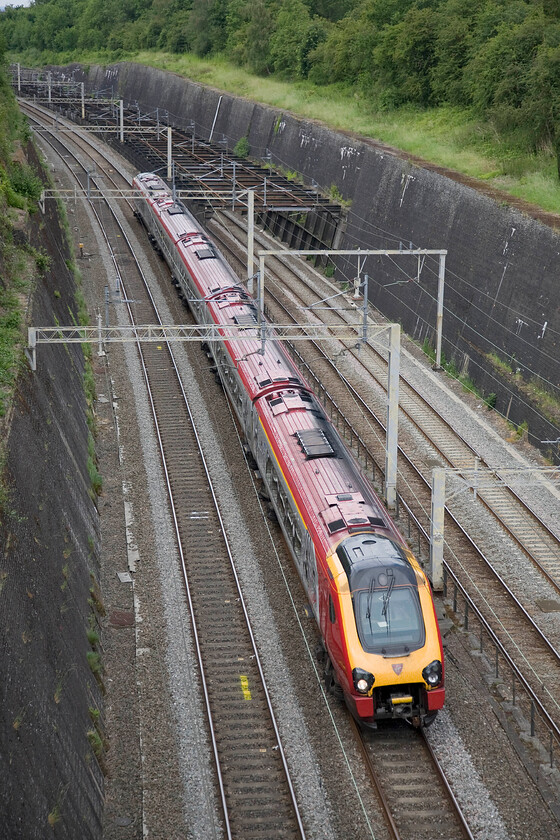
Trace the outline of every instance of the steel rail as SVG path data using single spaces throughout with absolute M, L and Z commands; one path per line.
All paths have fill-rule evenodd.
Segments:
M 218 519 L 239 596 L 239 602 L 244 616 L 261 682 L 282 763 L 296 821 L 301 838 L 305 840 L 305 833 L 289 769 L 265 676 L 242 591 L 234 560 L 212 480 L 191 409 L 173 353 L 169 343 L 165 341 L 197 443 Z M 177 510 L 175 505 L 165 453 L 146 365 L 140 341 L 137 345 L 153 417 L 169 498 L 192 622 L 209 727 L 211 734 L 212 746 L 216 767 L 228 840 L 233 839 L 229 826 L 228 807 L 220 765 L 219 753 L 212 718 L 212 713 L 198 633 L 196 627 L 196 620 L 178 522 Z M 157 307 L 146 278 L 124 229 L 107 200 L 106 205 L 110 211 L 124 238 L 133 258 L 149 299 L 160 325 L 162 324 Z M 116 256 L 96 209 L 92 204 L 92 209 L 97 218 L 101 230 L 104 236 L 113 260 L 116 265 Z M 134 315 L 129 300 L 125 300 L 130 320 L 134 323 Z M 70 149 L 65 147 L 83 169 L 87 175 L 87 170 Z M 64 161 L 72 175 L 77 178 L 76 172 Z

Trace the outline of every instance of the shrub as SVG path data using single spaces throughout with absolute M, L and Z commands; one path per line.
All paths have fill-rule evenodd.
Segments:
M 240 138 L 234 147 L 234 154 L 241 158 L 247 158 L 250 153 L 250 145 L 247 137 L 245 136 Z

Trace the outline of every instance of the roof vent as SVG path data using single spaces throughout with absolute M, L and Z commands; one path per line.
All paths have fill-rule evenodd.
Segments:
M 322 429 L 316 428 L 309 429 L 297 431 L 295 435 L 307 459 L 323 457 L 331 457 L 335 455 L 335 452 Z
M 208 247 L 206 248 L 201 248 L 195 251 L 196 254 L 199 260 L 210 259 L 215 258 L 215 254 L 212 248 Z
M 239 326 L 249 327 L 253 327 L 257 324 L 257 320 L 254 315 L 250 312 L 243 312 L 237 314 L 233 316 L 233 321 Z

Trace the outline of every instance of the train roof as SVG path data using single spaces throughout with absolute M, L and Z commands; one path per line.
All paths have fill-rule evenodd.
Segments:
M 372 584 L 379 588 L 387 587 L 392 576 L 396 585 L 417 585 L 416 573 L 406 556 L 401 545 L 394 540 L 391 535 L 361 533 L 352 535 L 337 547 L 337 554 L 347 575 L 351 591 L 363 588 L 370 588 Z
M 364 478 L 354 459 L 330 422 L 314 395 L 297 388 L 272 390 L 256 402 L 259 415 L 281 467 L 289 482 L 297 505 L 308 529 L 314 533 L 321 542 L 327 554 L 345 537 L 358 532 L 381 533 L 402 545 L 402 539 L 379 501 Z
M 227 327 L 234 328 L 238 336 L 240 332 L 247 337 L 225 339 L 224 344 L 230 356 L 232 365 L 236 368 L 252 401 L 275 389 L 288 386 L 309 390 L 300 372 L 278 342 L 269 340 L 262 342 L 261 337 L 258 311 L 252 298 L 240 286 L 214 295 L 207 303 L 210 312 L 215 323 L 224 327 L 224 334 L 227 335 Z

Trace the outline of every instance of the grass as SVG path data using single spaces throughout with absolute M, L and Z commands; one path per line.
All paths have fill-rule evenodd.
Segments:
M 484 354 L 488 362 L 497 371 L 514 382 L 519 391 L 525 394 L 531 402 L 537 406 L 541 414 L 555 426 L 560 422 L 560 399 L 557 394 L 553 392 L 553 386 L 549 386 L 537 377 L 533 377 L 527 382 L 519 371 L 514 357 L 505 362 L 499 355 L 494 352 Z
M 10 285 L 6 288 L 0 290 L 0 418 L 6 414 L 10 405 L 15 381 L 23 362 L 22 350 L 25 339 L 23 325 L 24 302 L 29 291 L 29 284 L 26 279 L 27 269 L 25 254 L 9 245 L 2 250 L 9 266 L 8 273 L 12 278 Z
M 551 148 L 534 155 L 519 150 L 513 140 L 509 143 L 500 137 L 491 125 L 479 119 L 469 110 L 446 106 L 424 109 L 409 107 L 387 110 L 377 108 L 361 94 L 340 85 L 317 87 L 306 81 L 289 82 L 270 77 L 255 76 L 219 56 L 206 61 L 191 54 L 172 54 L 159 51 L 143 51 L 135 54 L 119 54 L 118 60 L 109 54 L 76 54 L 34 56 L 32 63 L 67 63 L 71 61 L 106 64 L 122 60 L 132 61 L 175 73 L 203 84 L 307 118 L 319 121 L 335 129 L 348 130 L 393 146 L 427 161 L 484 181 L 495 187 L 550 211 L 557 212 L 560 208 L 560 185 L 557 174 L 556 161 Z M 12 56 L 13 60 L 25 61 L 25 56 Z

